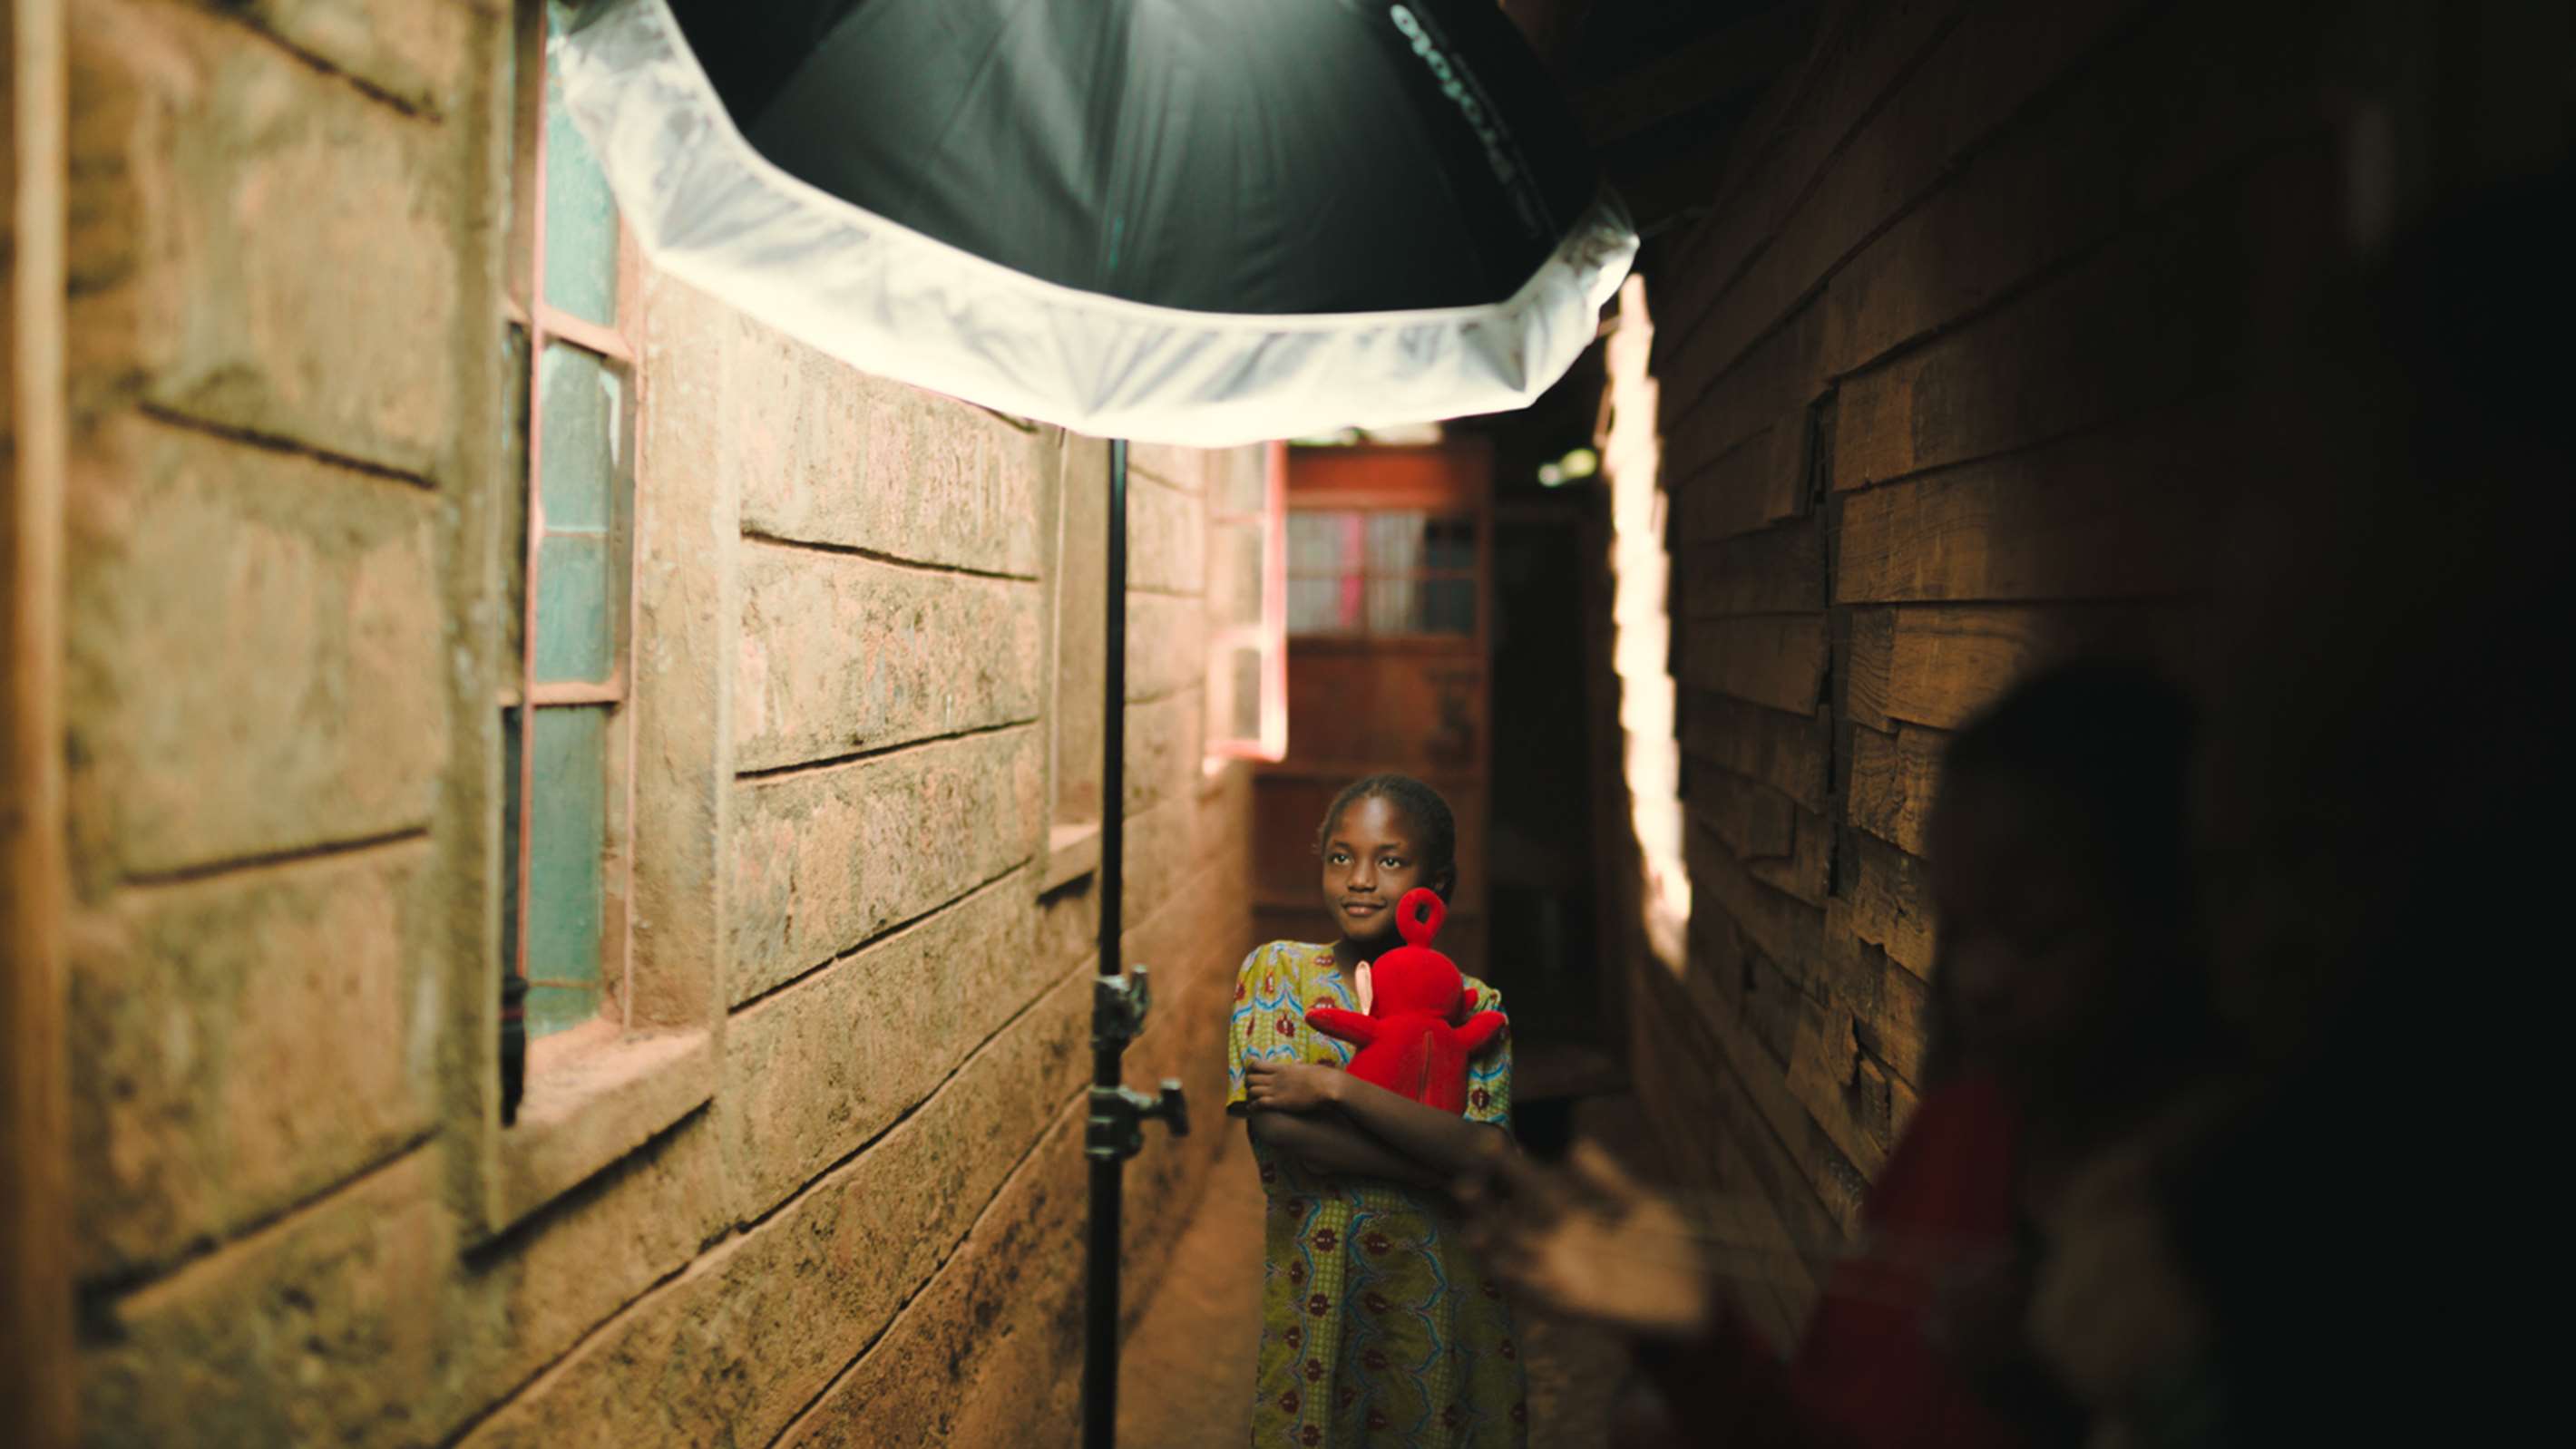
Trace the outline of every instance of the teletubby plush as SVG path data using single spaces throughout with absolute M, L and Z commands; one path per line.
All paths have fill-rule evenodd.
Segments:
M 1319 1004 L 1306 1012 L 1307 1021 L 1322 1033 L 1359 1046 L 1347 1068 L 1353 1075 L 1442 1111 L 1462 1112 L 1465 1106 L 1467 1060 L 1504 1030 L 1507 1018 L 1500 1011 L 1472 1011 L 1475 998 L 1453 961 L 1429 945 L 1445 918 L 1445 906 L 1434 891 L 1417 887 L 1400 900 L 1395 918 L 1406 945 L 1386 952 L 1370 968 L 1365 1014 Z

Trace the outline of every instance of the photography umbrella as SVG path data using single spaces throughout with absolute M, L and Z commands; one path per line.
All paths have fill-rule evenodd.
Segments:
M 1573 123 L 1515 28 L 1489 0 L 596 0 L 551 44 L 565 102 L 599 162 L 630 230 L 659 268 L 862 370 L 1098 436 L 1218 448 L 1324 431 L 1510 410 L 1545 392 L 1588 346 L 1637 249 L 1624 208 L 1599 184 Z M 1104 811 L 1090 1109 L 1084 1444 L 1105 1449 L 1114 1432 L 1122 1166 L 1152 1116 L 1187 1130 L 1177 1083 L 1153 1098 L 1122 1085 L 1120 1057 L 1145 1013 L 1145 970 L 1122 971 L 1123 813 Z M 1102 799 L 1123 801 L 1126 442 L 1111 444 Z
M 1623 207 L 1601 188 L 1573 122 L 1517 30 L 1488 0 L 608 0 L 588 6 L 554 45 L 566 102 L 600 161 L 630 228 L 656 265 L 800 340 L 871 372 L 1090 434 L 1211 447 L 1512 409 L 1534 400 L 1588 347 L 1637 246 Z

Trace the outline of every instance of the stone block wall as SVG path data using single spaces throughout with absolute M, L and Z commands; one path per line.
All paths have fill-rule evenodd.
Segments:
M 499 927 L 502 548 L 512 507 L 500 352 L 513 7 L 501 0 L 71 0 L 71 467 L 66 642 L 82 1435 L 94 1444 L 670 1444 L 1070 1442 L 1080 1341 L 1081 1119 L 1097 874 L 1049 872 L 1050 731 L 1098 699 L 1060 689 L 1050 655 L 1057 489 L 1099 476 L 1102 444 L 905 389 L 835 364 L 679 285 L 647 275 L 639 305 L 632 1031 L 535 1064 L 522 1122 L 500 1126 L 494 1086 Z M 1128 957 L 1156 967 L 1156 1008 L 1130 1077 L 1180 1076 L 1214 1123 L 1228 977 L 1247 941 L 1248 792 L 1239 770 L 1202 761 L 1205 454 L 1139 448 L 1133 484 L 1127 723 Z M 1129 1303 L 1142 1302 L 1216 1142 L 1153 1140 L 1131 1170 Z

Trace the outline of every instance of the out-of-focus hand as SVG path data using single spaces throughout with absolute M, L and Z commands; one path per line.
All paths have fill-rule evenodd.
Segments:
M 1989 1372 L 2022 1356 L 2032 1289 L 2030 1266 L 2011 1253 L 1999 1250 L 1958 1254 L 1937 1270 L 1923 1327 L 1927 1338 L 1965 1372 Z
M 1521 1294 L 1552 1309 L 1640 1336 L 1688 1338 L 1707 1330 L 1713 1318 L 1711 1284 L 1696 1236 L 1676 1205 L 1633 1180 L 1603 1151 L 1587 1141 L 1575 1146 L 1566 1172 L 1549 1171 L 1502 1145 L 1457 1191 L 1468 1218 L 1468 1239 L 1491 1271 Z
M 1333 1104 L 1346 1078 L 1341 1070 L 1310 1063 L 1275 1061 L 1255 1061 L 1245 1064 L 1246 1096 L 1254 1111 L 1310 1112 Z
M 2154 1161 L 2142 1147 L 2126 1145 L 2107 1152 L 2071 1180 L 2049 1222 L 2050 1251 L 2037 1270 L 2028 1326 L 2033 1347 L 2079 1400 L 2099 1410 L 2115 1411 L 2200 1358 L 2209 1344 L 2210 1311 L 2176 1259 L 2154 1190 Z

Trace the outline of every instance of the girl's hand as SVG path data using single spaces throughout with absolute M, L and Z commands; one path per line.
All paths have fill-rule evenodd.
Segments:
M 1255 1061 L 1246 1064 L 1246 1096 L 1254 1110 L 1312 1112 L 1336 1104 L 1347 1079 L 1340 1069 L 1309 1063 L 1278 1061 Z

